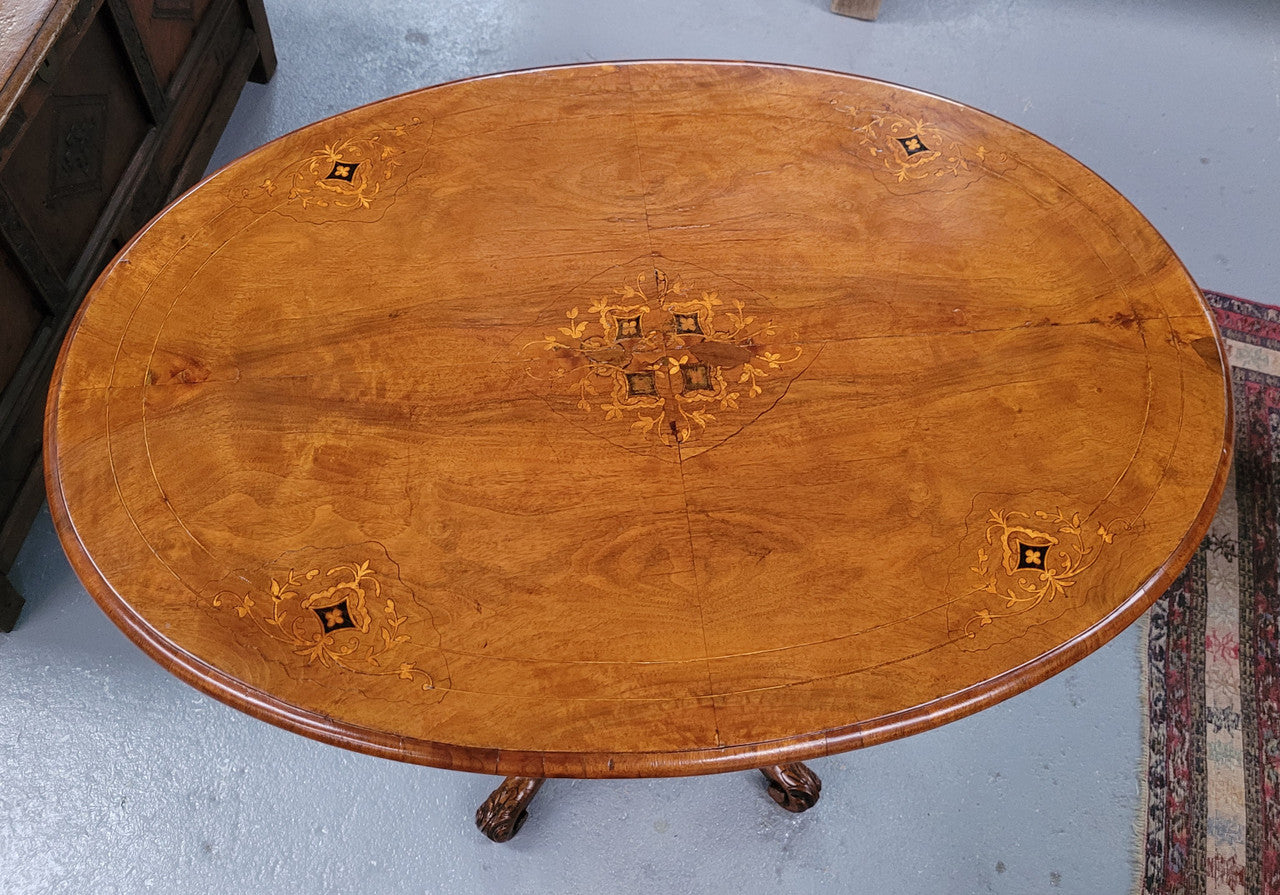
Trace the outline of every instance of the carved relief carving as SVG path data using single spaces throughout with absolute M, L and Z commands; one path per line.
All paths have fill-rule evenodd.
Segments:
M 527 808 L 544 782 L 542 778 L 508 777 L 482 804 L 476 811 L 476 823 L 481 832 L 495 842 L 507 842 L 517 834 L 527 819 Z
M 103 95 L 58 97 L 55 101 L 53 143 L 50 161 L 51 169 L 47 200 L 51 202 L 76 195 L 100 191 L 107 113 L 107 98 Z
M 818 776 L 802 762 L 768 767 L 760 770 L 768 782 L 768 794 L 776 803 L 789 812 L 798 813 L 804 812 L 815 805 L 819 799 L 821 790 L 821 782 Z

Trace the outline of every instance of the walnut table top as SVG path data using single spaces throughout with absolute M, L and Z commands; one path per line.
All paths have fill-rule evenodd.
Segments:
M 309 126 L 250 153 L 185 196 L 127 246 L 93 290 L 62 352 L 47 415 L 47 473 L 54 520 L 79 576 L 110 616 L 152 656 L 193 685 L 254 715 L 331 743 L 428 765 L 537 777 L 681 775 L 793 762 L 922 730 L 994 703 L 1068 666 L 1135 619 L 1176 575 L 1206 530 L 1226 477 L 1231 397 L 1219 340 L 1199 292 L 1167 245 L 1127 201 L 1066 154 L 1010 124 L 950 101 L 857 77 L 786 67 L 732 63 L 634 63 L 561 68 L 463 81 L 396 97 Z

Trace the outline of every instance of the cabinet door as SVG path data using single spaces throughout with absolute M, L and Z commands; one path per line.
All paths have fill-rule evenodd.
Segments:
M 145 106 L 106 5 L 102 6 L 77 46 L 64 58 L 53 58 L 54 85 L 0 173 L 0 184 L 30 239 L 22 241 L 24 251 L 38 252 L 42 258 L 29 264 L 32 269 L 47 266 L 65 283 L 70 279 L 97 223 L 150 126 Z

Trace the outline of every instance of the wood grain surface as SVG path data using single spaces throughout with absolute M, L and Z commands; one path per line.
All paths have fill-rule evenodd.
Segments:
M 1207 528 L 1228 464 L 1231 403 L 1220 345 L 1200 294 L 1168 246 L 1129 203 L 1075 160 L 1019 128 L 951 101 L 842 74 L 742 63 L 630 63 L 551 69 L 456 82 L 376 103 L 304 128 L 251 153 L 185 196 L 137 237 L 99 280 L 64 346 L 47 413 L 47 475 L 54 520 L 78 574 L 109 615 L 152 656 L 193 685 L 258 717 L 347 748 L 438 766 L 532 777 L 678 775 L 786 764 L 926 729 L 1004 699 L 1078 660 L 1133 620 L 1175 576 Z

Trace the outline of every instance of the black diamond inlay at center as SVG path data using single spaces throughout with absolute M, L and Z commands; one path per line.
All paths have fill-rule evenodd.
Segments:
M 339 161 L 334 163 L 332 171 L 327 175 L 325 179 L 334 180 L 339 180 L 350 183 L 352 182 L 360 162 L 345 162 Z
M 1019 551 L 1018 568 L 1044 570 L 1047 548 L 1043 546 L 1031 545 L 1016 542 Z
M 326 634 L 336 630 L 355 627 L 355 623 L 351 618 L 347 602 L 346 600 L 335 605 L 323 608 L 311 607 L 320 620 Z
M 928 147 L 923 142 L 921 138 L 917 135 L 913 135 L 906 138 L 899 138 L 898 142 L 902 145 L 908 156 L 911 156 L 918 153 L 928 151 Z

